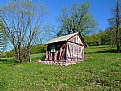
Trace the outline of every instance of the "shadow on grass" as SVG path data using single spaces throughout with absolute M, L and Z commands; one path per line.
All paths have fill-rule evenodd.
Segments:
M 104 50 L 91 51 L 87 52 L 88 54 L 99 53 L 117 53 L 117 50 L 115 49 L 104 49 L 106 50 L 102 49 Z M 121 51 L 120 50 L 120 52 L 121 52 Z M 86 52 L 85 53 L 86 55 Z
M 1 58 L 0 61 L 0 63 L 7 64 L 17 64 L 17 60 L 16 62 L 15 59 L 9 59 L 3 58 L 5 59 Z
M 101 50 L 94 53 L 117 53 L 117 50 L 115 49 L 109 49 L 107 50 Z

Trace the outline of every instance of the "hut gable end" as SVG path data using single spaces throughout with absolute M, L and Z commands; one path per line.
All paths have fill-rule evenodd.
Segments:
M 82 45 L 83 45 L 83 41 L 82 43 L 81 38 L 78 34 L 74 36 L 67 41 L 77 44 Z

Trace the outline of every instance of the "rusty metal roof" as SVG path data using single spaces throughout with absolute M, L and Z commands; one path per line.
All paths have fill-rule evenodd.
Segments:
M 51 40 L 46 43 L 45 44 L 45 45 L 57 42 L 66 41 L 75 35 L 79 33 L 77 31 L 76 33 L 70 34 L 63 36 L 58 37 Z

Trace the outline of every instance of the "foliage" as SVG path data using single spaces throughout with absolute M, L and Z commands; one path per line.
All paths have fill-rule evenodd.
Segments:
M 12 50 L 10 51 L 1 53 L 1 58 L 5 58 L 14 57 L 15 55 L 15 54 L 14 50 Z
M 113 28 L 110 27 L 106 29 L 106 35 L 108 36 L 106 36 L 108 39 L 109 44 L 112 46 L 114 46 L 116 43 L 116 39 L 115 38 L 116 32 L 114 31 L 117 31 Z
M 12 91 L 24 91 L 22 90 L 31 91 L 58 91 L 56 90 L 65 91 L 86 91 L 90 90 L 97 91 L 104 91 L 102 90 L 109 91 L 107 90 L 114 91 L 120 91 L 121 87 L 120 82 L 121 84 L 121 69 L 120 71 L 121 63 L 121 54 L 119 53 L 111 53 L 107 50 L 111 50 L 109 46 L 93 46 L 86 49 L 86 53 L 88 52 L 88 54 L 86 54 L 85 55 L 86 59 L 85 62 L 83 62 L 73 65 L 69 66 L 65 66 L 47 65 L 36 64 L 34 60 L 32 63 L 30 63 L 18 64 L 18 65 L 13 62 L 9 62 L 13 60 L 11 59 L 6 59 L 8 60 L 2 59 L 4 60 L 0 61 L 0 86 L 0 90 L 5 91 L 9 90 Z M 42 56 L 39 54 L 35 54 L 37 55 L 32 55 L 32 58 L 36 56 L 35 60 L 39 59 L 41 58 L 36 58 Z
M 93 34 L 89 36 L 84 36 L 85 42 L 89 45 L 94 45 L 92 46 L 96 45 L 94 46 L 99 45 L 110 45 L 111 44 L 110 35 L 110 31 L 108 30 L 101 32 L 97 34 Z M 113 42 L 112 41 L 112 43 L 113 43 Z
M 89 9 L 90 7 L 89 2 L 87 2 L 85 3 L 80 4 L 74 3 L 70 8 L 64 7 L 63 7 L 60 15 L 58 15 L 58 20 L 60 24 L 60 30 L 57 35 L 59 36 L 64 34 L 68 34 L 72 33 L 79 32 L 83 35 L 84 35 L 91 32 L 93 29 L 94 31 L 94 29 L 97 24 L 95 20 L 94 20 L 92 15 L 89 13 Z
M 32 46 L 31 53 L 32 54 L 42 53 L 46 53 L 46 46 L 42 44 L 37 44 L 39 45 Z

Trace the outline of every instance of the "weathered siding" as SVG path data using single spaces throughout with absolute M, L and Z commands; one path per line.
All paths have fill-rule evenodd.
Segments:
M 59 56 L 60 59 L 58 60 L 62 61 L 66 61 L 66 44 L 64 44 L 60 49 L 60 58 Z
M 70 42 L 67 43 L 66 57 L 67 59 L 66 60 L 67 62 L 71 62 L 75 61 L 75 62 L 79 61 L 83 61 L 84 59 L 84 47 Z

